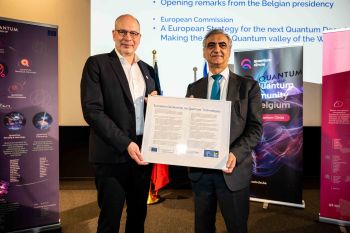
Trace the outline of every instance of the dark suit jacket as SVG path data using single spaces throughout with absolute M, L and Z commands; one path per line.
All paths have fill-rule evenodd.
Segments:
M 127 147 L 131 141 L 136 142 L 136 130 L 135 109 L 127 79 L 119 59 L 114 49 L 111 53 L 92 56 L 88 58 L 84 67 L 81 82 L 81 101 L 84 118 L 90 126 L 89 153 L 89 161 L 93 163 L 117 163 L 129 161 L 131 159 L 127 151 Z M 142 72 L 146 86 L 146 95 L 155 90 L 155 86 L 153 78 L 154 72 L 153 68 L 140 60 L 138 64 Z
M 226 100 L 231 102 L 231 115 L 230 138 L 230 145 L 229 150 L 236 156 L 237 160 L 236 166 L 231 174 L 224 174 L 225 181 L 231 191 L 235 191 L 247 187 L 250 183 L 252 171 L 252 158 L 251 153 L 253 149 L 259 142 L 262 134 L 262 122 L 261 118 L 262 108 L 260 88 L 257 82 L 254 80 L 238 76 L 230 72 Z M 188 86 L 186 97 L 193 95 L 194 98 L 200 98 L 207 99 L 208 78 L 202 78 Z M 190 168 L 189 172 L 189 176 L 192 181 L 199 180 L 204 169 L 198 168 Z

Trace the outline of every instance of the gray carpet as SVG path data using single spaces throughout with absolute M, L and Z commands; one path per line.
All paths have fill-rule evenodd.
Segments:
M 256 202 L 251 202 L 249 222 L 249 233 L 328 233 L 345 232 L 349 229 L 335 225 L 318 222 L 319 204 L 319 188 L 316 181 L 316 185 L 312 182 L 308 184 L 304 185 L 303 198 L 305 202 L 305 209 L 275 205 L 270 204 L 267 209 L 264 209 L 262 203 Z M 61 232 L 66 233 L 91 233 L 96 232 L 96 227 L 99 210 L 96 201 L 96 193 L 94 185 L 92 181 L 60 181 L 60 216 L 62 229 Z M 193 233 L 194 216 L 191 190 L 186 185 L 181 188 L 164 188 L 160 193 L 164 199 L 161 203 L 153 205 L 149 205 L 147 218 L 145 228 L 145 233 Z M 226 232 L 223 220 L 218 209 L 217 220 L 217 233 L 224 233 Z M 120 232 L 123 232 L 123 228 L 125 223 L 125 214 L 124 212 Z

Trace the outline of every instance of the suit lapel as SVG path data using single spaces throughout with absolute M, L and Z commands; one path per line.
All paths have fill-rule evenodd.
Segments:
M 236 100 L 239 94 L 239 90 L 240 86 L 239 82 L 234 73 L 230 72 L 229 77 L 229 81 L 228 85 L 227 94 L 226 100 L 231 101 Z
M 126 75 L 125 76 L 124 70 L 117 55 L 115 51 L 114 50 L 109 54 L 110 60 L 110 64 L 115 75 L 118 79 L 119 80 L 123 91 L 132 105 L 133 105 L 133 101 Z
M 145 63 L 140 60 L 139 62 L 138 60 L 138 64 L 140 68 L 142 74 L 145 81 L 146 87 L 145 95 L 147 96 L 148 93 L 150 93 L 149 87 L 150 89 L 151 75 L 149 73 L 148 69 Z
M 198 84 L 198 93 L 193 97 L 198 98 L 207 99 L 207 95 L 208 83 L 208 76 L 205 78 L 199 79 L 201 80 Z

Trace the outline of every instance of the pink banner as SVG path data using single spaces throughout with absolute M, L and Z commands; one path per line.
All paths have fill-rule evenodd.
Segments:
M 322 137 L 321 150 L 321 179 L 320 202 L 320 221 L 338 224 L 348 226 L 350 225 L 350 177 L 349 173 L 350 169 L 350 94 L 349 90 L 350 84 L 350 30 L 340 30 L 324 33 L 323 56 L 323 72 L 322 95 L 322 128 L 321 133 Z
M 323 73 L 322 71 L 323 76 L 338 73 L 345 72 L 350 70 L 350 29 L 344 29 L 342 30 L 330 31 L 323 34 Z

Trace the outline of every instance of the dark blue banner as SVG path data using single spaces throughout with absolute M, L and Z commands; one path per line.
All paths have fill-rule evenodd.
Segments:
M 245 77 L 254 79 L 259 82 L 261 89 L 263 113 L 263 134 L 261 142 L 256 148 L 253 154 L 253 178 L 251 184 L 251 196 L 253 200 L 289 205 L 302 206 L 302 159 L 303 137 L 303 49 L 301 45 L 294 47 L 288 47 L 264 49 L 245 51 L 235 51 L 234 58 L 234 69 L 237 74 Z

